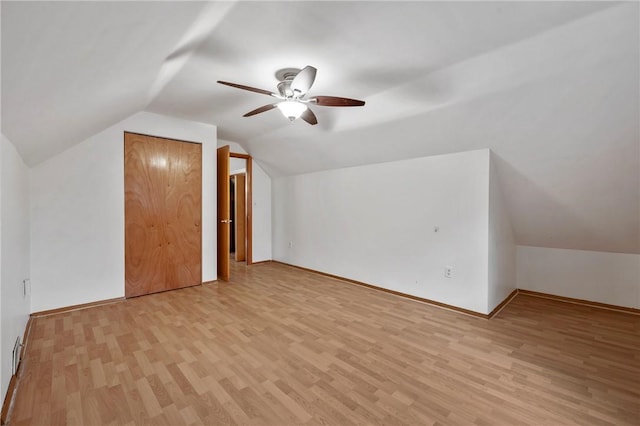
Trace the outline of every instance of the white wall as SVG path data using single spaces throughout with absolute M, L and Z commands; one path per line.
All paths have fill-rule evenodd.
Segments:
M 23 280 L 28 279 L 30 270 L 29 247 L 30 226 L 29 219 L 29 170 L 11 142 L 2 134 L 0 152 L 1 161 L 0 186 L 0 210 L 1 236 L 0 261 L 1 297 L 0 320 L 1 327 L 0 348 L 0 388 L 3 399 L 12 374 L 12 350 L 17 337 L 23 338 L 30 311 L 30 303 L 29 286 L 24 294 Z
M 31 176 L 31 218 L 32 312 L 120 297 L 124 297 L 124 151 L 123 132 L 128 131 L 203 143 L 203 218 L 202 267 L 203 281 L 215 280 L 217 276 L 216 263 L 216 172 L 215 150 L 217 139 L 216 126 L 168 117 L 142 111 L 132 116 L 33 168 Z
M 521 246 L 517 246 L 517 288 L 567 297 L 621 306 L 640 308 L 640 255 L 636 254 L 615 253 Z
M 475 151 L 333 170 L 273 179 L 273 255 L 276 260 L 340 276 L 487 314 L 489 150 Z M 445 265 L 453 268 L 453 278 L 444 278 Z
M 488 292 L 487 311 L 490 312 L 506 298 L 516 287 L 516 245 L 510 217 L 505 204 L 499 177 L 493 159 L 494 154 L 491 153 L 489 188 L 489 216 L 488 269 L 489 274 L 488 283 Z
M 272 212 L 271 201 L 272 196 L 271 191 L 271 178 L 264 170 L 259 163 L 254 160 L 252 164 L 252 212 L 253 216 L 252 221 L 253 239 L 252 244 L 252 262 L 258 262 L 272 259 L 272 245 L 271 241 L 272 237 L 272 221 L 271 216 Z M 218 140 L 218 147 L 230 145 L 230 152 L 244 154 L 248 153 L 236 142 L 224 140 Z M 246 167 L 244 159 L 230 158 L 230 171 L 240 171 Z
M 252 184 L 253 194 L 253 211 L 253 232 L 252 261 L 256 262 L 272 260 L 272 199 L 271 178 L 258 163 L 254 160 L 252 171 L 253 180 Z
M 246 161 L 245 159 L 232 157 L 229 161 L 229 170 L 230 174 L 246 173 Z

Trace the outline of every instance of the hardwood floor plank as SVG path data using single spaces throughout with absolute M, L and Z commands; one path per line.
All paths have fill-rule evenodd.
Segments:
M 34 318 L 9 422 L 16 425 L 52 424 L 131 425 L 221 424 L 266 425 L 315 424 L 379 424 L 552 425 L 563 424 L 639 425 L 640 417 L 640 316 L 519 294 L 491 320 L 466 315 L 271 262 L 249 267 L 232 261 L 232 280 Z

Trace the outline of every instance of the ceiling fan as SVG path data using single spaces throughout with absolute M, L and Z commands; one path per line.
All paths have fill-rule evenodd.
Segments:
M 307 66 L 301 70 L 294 68 L 285 68 L 276 72 L 276 77 L 279 82 L 277 86 L 278 93 L 243 85 L 218 80 L 217 83 L 274 97 L 280 101 L 257 108 L 243 115 L 245 117 L 251 116 L 277 108 L 291 121 L 301 118 L 311 125 L 317 124 L 317 118 L 308 105 L 313 104 L 321 106 L 340 107 L 365 106 L 365 102 L 360 100 L 330 96 L 316 96 L 309 98 L 304 98 L 314 82 L 317 70 L 311 66 Z

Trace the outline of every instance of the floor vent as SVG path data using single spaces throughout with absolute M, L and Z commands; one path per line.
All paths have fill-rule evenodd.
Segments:
M 20 361 L 20 354 L 22 345 L 21 342 L 20 337 L 18 336 L 14 345 L 12 357 L 12 375 L 15 375 L 17 371 Z

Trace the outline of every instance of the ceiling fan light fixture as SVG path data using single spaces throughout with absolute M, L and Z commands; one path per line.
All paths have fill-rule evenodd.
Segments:
M 292 100 L 287 100 L 277 104 L 278 109 L 282 112 L 283 115 L 291 121 L 293 121 L 300 117 L 307 109 L 307 107 L 304 103 Z
M 277 85 L 278 93 L 249 86 L 218 80 L 218 83 L 228 86 L 261 94 L 267 95 L 280 100 L 255 109 L 243 115 L 243 117 L 248 117 L 268 111 L 277 107 L 282 113 L 287 118 L 292 122 L 299 118 L 311 125 L 317 125 L 317 118 L 312 109 L 307 106 L 308 102 L 318 106 L 339 107 L 365 106 L 365 102 L 360 100 L 331 96 L 315 96 L 307 99 L 307 93 L 314 83 L 317 70 L 308 64 L 304 69 L 290 68 L 284 68 L 276 72 L 276 77 L 279 82 Z

